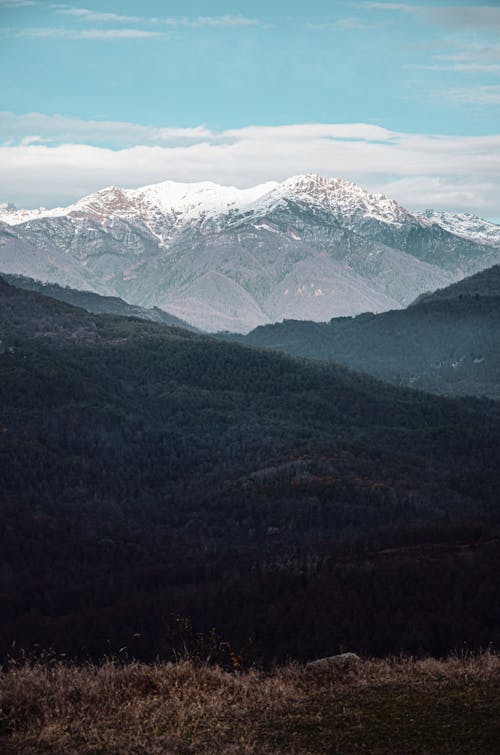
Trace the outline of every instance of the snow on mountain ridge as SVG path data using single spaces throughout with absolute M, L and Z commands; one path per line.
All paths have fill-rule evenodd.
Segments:
M 166 181 L 161 183 L 149 185 L 138 189 L 124 191 L 131 200 L 137 199 L 142 202 L 148 202 L 165 211 L 177 210 L 187 212 L 190 216 L 196 215 L 199 210 L 223 213 L 232 207 L 241 208 L 251 203 L 277 186 L 277 182 L 269 182 L 245 189 L 241 189 L 231 186 L 224 186 L 212 182 L 184 183 Z
M 0 220 L 12 226 L 40 218 L 89 214 L 99 221 L 115 217 L 136 222 L 140 219 L 164 243 L 185 224 L 195 221 L 251 211 L 259 215 L 270 211 L 280 204 L 292 201 L 316 206 L 327 211 L 351 227 L 357 222 L 373 220 L 398 226 L 408 222 L 420 224 L 436 223 L 449 232 L 487 244 L 500 245 L 500 226 L 471 214 L 429 210 L 411 213 L 394 200 L 380 193 L 370 193 L 351 181 L 338 177 L 326 177 L 311 173 L 295 175 L 281 182 L 271 181 L 242 189 L 210 182 L 185 182 L 165 181 L 133 189 L 110 186 L 78 200 L 67 207 L 41 208 L 32 210 L 18 209 L 11 204 L 0 204 Z
M 206 182 L 185 184 L 169 181 L 130 190 L 111 185 L 62 209 L 23 211 L 5 205 L 0 214 L 10 226 L 0 227 L 1 269 L 117 296 L 140 306 L 160 306 L 202 329 L 230 328 L 244 332 L 263 322 L 291 318 L 321 320 L 405 306 L 423 292 L 439 286 L 443 287 L 466 274 L 500 261 L 500 248 L 452 234 L 428 218 L 415 216 L 382 194 L 371 194 L 346 179 L 307 174 L 243 189 Z
M 11 226 L 18 225 L 33 219 L 45 217 L 58 217 L 68 213 L 68 208 L 57 208 L 49 209 L 42 207 L 33 210 L 25 209 L 19 209 L 11 203 L 2 203 L 0 206 L 0 220 L 5 223 Z
M 401 224 L 410 220 L 415 221 L 415 217 L 395 201 L 382 194 L 372 194 L 353 182 L 339 177 L 329 178 L 314 174 L 305 174 L 291 177 L 280 184 L 268 195 L 264 195 L 260 201 L 256 203 L 255 209 L 267 210 L 281 201 L 293 200 L 307 204 L 314 204 L 335 215 L 338 219 L 347 220 L 353 223 L 361 218 L 373 218 L 389 224 Z
M 159 213 L 175 216 L 176 220 L 190 221 L 209 216 L 226 215 L 231 211 L 240 212 L 247 210 L 263 211 L 283 200 L 299 201 L 320 206 L 339 215 L 375 217 L 385 222 L 400 223 L 410 218 L 410 213 L 394 201 L 381 194 L 371 194 L 355 184 L 342 178 L 327 178 L 313 174 L 304 174 L 291 177 L 280 183 L 272 181 L 244 189 L 209 182 L 185 183 L 166 181 L 134 189 L 123 189 L 113 186 L 107 187 L 64 208 L 25 210 L 18 210 L 9 205 L 0 205 L 0 219 L 9 224 L 14 225 L 44 217 L 55 217 L 86 212 L 96 216 L 115 215 L 122 218 L 143 216 L 144 220 L 157 217 Z
M 421 213 L 416 213 L 419 218 L 439 225 L 446 230 L 462 237 L 487 244 L 491 244 L 495 246 L 500 246 L 500 225 L 487 221 L 472 213 L 454 213 L 446 211 L 436 211 L 431 209 L 427 209 Z

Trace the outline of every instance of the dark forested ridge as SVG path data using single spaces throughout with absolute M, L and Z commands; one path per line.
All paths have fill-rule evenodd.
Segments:
M 0 272 L 0 276 L 7 282 L 16 287 L 40 293 L 44 295 L 86 310 L 95 314 L 111 314 L 128 317 L 135 317 L 156 322 L 175 327 L 180 327 L 190 330 L 196 330 L 186 322 L 157 307 L 148 308 L 130 304 L 118 297 L 101 295 L 91 291 L 84 291 L 57 284 L 40 281 L 22 275 L 10 274 L 4 274 Z
M 327 323 L 292 320 L 257 328 L 246 336 L 222 336 L 246 344 L 275 349 L 297 356 L 337 362 L 396 384 L 409 386 L 440 394 L 489 396 L 498 399 L 500 394 L 500 267 L 496 266 L 449 287 L 421 297 L 407 309 L 390 311 L 375 315 L 368 313 L 354 317 L 336 318 Z
M 0 538 L 0 651 L 37 644 L 77 655 L 97 656 L 126 646 L 129 653 L 146 657 L 215 642 L 211 629 L 250 659 L 306 658 L 344 648 L 380 654 L 398 650 L 442 652 L 467 644 L 471 647 L 500 642 L 498 586 L 499 530 L 500 405 L 490 400 L 441 398 L 389 385 L 338 366 L 310 362 L 218 340 L 152 322 L 89 313 L 33 292 L 20 290 L 0 280 Z
M 462 297 L 487 297 L 500 298 L 500 265 L 495 265 L 465 278 L 444 288 L 429 293 L 423 294 L 417 298 L 414 305 L 420 305 L 432 301 L 438 301 L 446 299 L 453 299 Z

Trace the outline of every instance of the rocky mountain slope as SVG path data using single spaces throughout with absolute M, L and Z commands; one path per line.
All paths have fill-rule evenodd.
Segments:
M 0 270 L 120 297 L 142 307 L 159 307 L 205 330 L 246 332 L 259 325 L 288 318 L 322 320 L 369 311 L 378 312 L 405 306 L 424 291 L 437 288 L 500 261 L 500 244 L 457 234 L 432 217 L 415 216 L 389 198 L 369 193 L 349 181 L 304 175 L 243 190 L 209 183 L 187 184 L 168 182 L 129 191 L 111 186 L 66 208 L 23 210 L 4 205 L 0 212 Z

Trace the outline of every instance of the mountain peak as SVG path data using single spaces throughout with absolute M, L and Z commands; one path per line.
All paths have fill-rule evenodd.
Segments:
M 115 186 L 109 186 L 95 193 L 84 197 L 73 204 L 66 208 L 60 208 L 46 213 L 47 216 L 57 216 L 70 215 L 82 218 L 92 218 L 99 221 L 114 215 L 119 215 L 126 216 L 131 210 L 130 203 L 124 190 Z
M 307 173 L 305 174 L 298 174 L 290 177 L 283 182 L 285 185 L 301 187 L 312 189 L 326 186 L 333 181 L 340 180 L 344 180 L 324 176 L 314 173 Z
M 333 214 L 344 221 L 353 222 L 362 218 L 373 218 L 385 223 L 400 224 L 415 218 L 397 202 L 388 198 L 382 194 L 372 194 L 353 182 L 340 177 L 327 177 L 312 173 L 290 177 L 278 185 L 275 190 L 263 199 L 264 205 L 268 207 L 287 200 L 315 205 Z

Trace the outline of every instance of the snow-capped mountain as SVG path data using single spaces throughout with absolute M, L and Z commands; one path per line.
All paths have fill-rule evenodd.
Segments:
M 275 208 L 280 202 L 286 203 L 290 201 L 307 204 L 315 205 L 329 212 L 345 225 L 349 224 L 354 227 L 355 223 L 361 219 L 372 218 L 391 224 L 401 224 L 408 221 L 411 214 L 393 200 L 389 199 L 381 194 L 371 194 L 355 184 L 342 178 L 327 178 L 312 174 L 293 176 L 280 184 L 275 185 L 270 191 L 257 200 L 253 208 L 268 211 Z
M 372 194 L 344 179 L 306 175 L 244 189 L 208 183 L 177 183 L 169 181 L 136 189 L 107 188 L 61 209 L 17 210 L 8 204 L 0 207 L 0 269 L 124 298 L 131 303 L 147 307 L 158 306 L 204 330 L 230 330 L 244 332 L 264 323 L 289 318 L 322 320 L 367 311 L 377 312 L 406 305 L 423 292 L 440 287 L 500 260 L 500 247 L 453 232 L 430 216 L 418 217 L 381 194 Z
M 423 213 L 419 213 L 418 217 L 429 220 L 439 225 L 446 230 L 452 233 L 477 242 L 496 246 L 500 246 L 500 225 L 485 220 L 472 213 L 454 213 L 443 211 L 435 211 L 431 209 L 427 209 Z
M 0 204 L 0 220 L 11 225 L 15 225 L 42 218 L 55 218 L 67 216 L 87 218 L 103 222 L 113 217 L 144 223 L 151 231 L 156 227 L 162 240 L 168 240 L 169 235 L 164 233 L 167 229 L 171 232 L 179 229 L 188 222 L 221 215 L 246 207 L 274 189 L 279 185 L 275 182 L 265 183 L 249 189 L 221 186 L 211 182 L 183 183 L 167 181 L 131 190 L 114 187 L 108 187 L 92 195 L 87 196 L 67 207 L 60 207 L 52 209 L 18 210 L 13 204 Z

